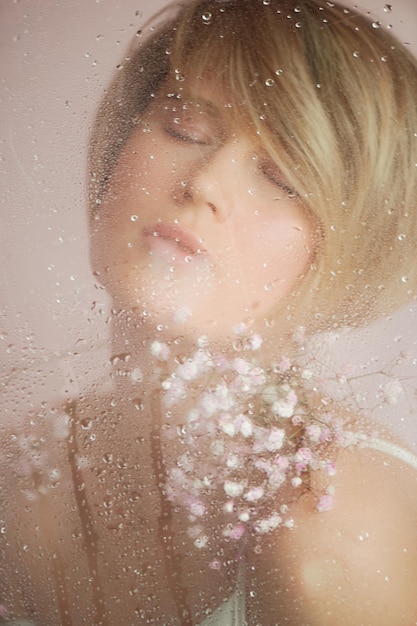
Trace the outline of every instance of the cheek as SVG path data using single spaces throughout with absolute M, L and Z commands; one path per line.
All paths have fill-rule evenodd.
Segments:
M 272 223 L 257 231 L 255 235 L 247 234 L 252 240 L 252 254 L 249 254 L 250 265 L 256 266 L 261 273 L 279 276 L 296 277 L 303 273 L 312 256 L 313 243 L 310 226 L 306 224 L 289 224 L 285 223 L 276 225 Z M 246 247 L 250 250 L 250 243 Z

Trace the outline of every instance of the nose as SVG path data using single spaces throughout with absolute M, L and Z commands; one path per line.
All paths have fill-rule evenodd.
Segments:
M 186 178 L 179 181 L 179 191 L 176 195 L 177 203 L 182 206 L 191 204 L 197 207 L 205 208 L 213 213 L 218 221 L 225 221 L 233 213 L 235 206 L 239 205 L 240 195 L 244 193 L 248 181 L 247 177 L 248 169 L 244 166 L 249 157 L 250 144 L 243 140 L 230 139 L 230 141 L 214 148 L 208 154 L 203 152 L 192 164 L 188 170 Z

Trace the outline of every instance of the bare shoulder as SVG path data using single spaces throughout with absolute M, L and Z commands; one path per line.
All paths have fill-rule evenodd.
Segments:
M 354 447 L 340 451 L 337 460 L 337 471 L 332 483 L 335 489 L 333 510 L 317 513 L 314 493 L 306 493 L 294 506 L 295 527 L 290 532 L 284 529 L 268 540 L 268 546 L 253 564 L 257 589 L 262 590 L 263 600 L 253 611 L 268 623 L 289 623 L 293 625 L 388 626 L 417 624 L 417 595 L 414 590 L 417 577 L 417 470 L 400 460 L 380 451 Z M 325 486 L 326 478 L 317 474 L 314 478 L 313 491 Z

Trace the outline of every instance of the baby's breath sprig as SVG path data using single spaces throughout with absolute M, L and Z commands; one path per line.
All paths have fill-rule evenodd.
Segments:
M 267 534 L 280 526 L 293 527 L 290 503 L 310 487 L 310 473 L 319 469 L 333 477 L 336 467 L 329 453 L 334 443 L 354 444 L 354 435 L 346 429 L 347 423 L 332 410 L 332 403 L 322 397 L 314 387 L 314 373 L 284 356 L 269 368 L 261 367 L 255 358 L 263 340 L 256 334 L 238 332 L 232 356 L 216 355 L 211 352 L 206 340 L 201 339 L 194 353 L 178 362 L 174 370 L 162 380 L 162 401 L 168 411 L 175 405 L 179 411 L 184 400 L 193 396 L 192 406 L 185 410 L 180 424 L 163 429 L 165 438 L 179 441 L 182 452 L 167 472 L 165 494 L 175 505 L 185 506 L 190 524 L 188 533 L 197 548 L 205 548 L 210 540 L 208 534 L 210 502 L 221 499 L 225 522 L 220 532 L 225 540 L 239 540 L 249 532 L 259 535 Z M 332 507 L 332 487 L 317 496 L 317 511 L 326 511 Z M 150 350 L 155 358 L 166 361 L 170 358 L 168 345 L 155 342 Z M 195 397 L 195 389 L 201 390 Z

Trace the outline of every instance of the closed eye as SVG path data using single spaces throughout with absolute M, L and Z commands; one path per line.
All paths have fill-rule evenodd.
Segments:
M 264 177 L 270 182 L 284 191 L 288 197 L 292 198 L 298 195 L 296 191 L 291 187 L 288 184 L 279 168 L 273 162 L 269 163 L 261 162 L 259 168 Z
M 172 138 L 179 141 L 192 144 L 203 145 L 208 145 L 209 142 L 205 140 L 195 132 L 181 128 L 177 128 L 172 125 L 164 126 L 163 131 Z

